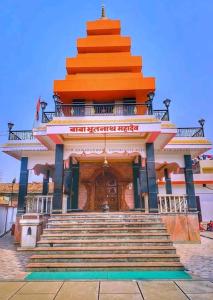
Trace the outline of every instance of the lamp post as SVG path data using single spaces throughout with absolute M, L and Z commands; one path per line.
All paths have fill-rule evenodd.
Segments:
M 13 189 L 14 185 L 16 182 L 16 178 L 13 178 L 11 185 L 11 205 L 12 207 L 13 193 Z
M 170 99 L 165 99 L 163 102 L 166 108 L 167 112 L 168 122 L 170 120 L 169 115 L 169 108 L 171 101 Z
M 47 106 L 47 102 L 46 102 L 42 100 L 40 103 L 42 111 L 42 123 L 46 122 L 45 121 L 44 112 Z
M 155 94 L 154 92 L 150 92 L 149 94 L 148 92 L 147 98 L 148 96 L 148 100 L 146 101 L 148 108 L 148 114 L 151 115 L 153 114 L 153 105 L 152 104 Z
M 201 127 L 202 133 L 203 138 L 204 136 L 204 129 L 205 119 L 201 118 L 203 119 L 198 120 L 199 123 Z
M 14 125 L 14 123 L 10 122 L 8 122 L 8 128 L 9 134 L 8 138 L 10 141 L 10 137 L 12 130 L 12 129 Z
M 55 103 L 55 109 L 56 117 L 58 112 L 58 107 L 57 106 L 61 104 L 62 104 L 62 103 L 58 94 L 54 93 L 53 95 L 53 99 Z

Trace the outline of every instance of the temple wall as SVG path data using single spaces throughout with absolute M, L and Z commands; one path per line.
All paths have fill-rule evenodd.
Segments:
M 171 237 L 172 241 L 177 242 L 186 242 L 199 243 L 200 241 L 200 235 L 199 228 L 198 217 L 197 213 L 186 213 L 188 214 L 183 213 L 175 214 L 171 213 L 167 213 L 165 214 L 161 214 L 162 218 Z
M 155 161 L 158 163 L 165 163 L 163 162 L 171 163 L 175 162 L 176 163 L 180 166 L 179 167 L 183 168 L 185 165 L 184 160 L 184 156 L 181 154 L 177 154 L 169 153 L 169 156 L 168 153 L 163 154 L 159 153 L 156 153 L 155 156 Z
M 195 194 L 200 197 L 200 201 L 202 217 L 202 221 L 206 222 L 211 220 L 212 218 L 213 220 L 213 204 L 212 206 L 213 200 L 213 184 L 207 184 L 208 188 L 203 187 L 203 185 L 201 184 L 195 184 Z M 186 192 L 185 185 L 183 184 L 173 184 L 172 186 L 172 190 L 173 194 L 186 194 Z M 158 186 L 159 194 L 166 194 L 165 187 L 165 185 L 160 185 Z
M 30 156 L 28 153 L 28 169 L 33 169 L 36 164 L 37 164 L 46 165 L 44 164 L 54 165 L 55 163 L 55 152 L 53 151 L 40 151 L 42 152 L 36 151 L 38 152 L 34 152 L 30 153 Z

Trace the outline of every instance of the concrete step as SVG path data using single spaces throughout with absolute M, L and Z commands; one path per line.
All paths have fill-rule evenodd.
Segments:
M 29 263 L 26 268 L 30 271 L 54 271 L 89 270 L 143 270 L 156 270 L 154 269 L 163 270 L 184 270 L 183 265 L 179 262 L 107 262 L 80 263 L 52 263 L 48 262 L 44 263 L 38 263 L 34 262 L 36 263 Z
M 150 254 L 154 253 L 159 254 L 172 254 L 176 253 L 176 250 L 174 246 L 169 246 L 165 245 L 161 246 L 134 246 L 130 245 L 132 246 L 101 246 L 97 247 L 93 246 L 75 247 L 69 247 L 65 246 L 61 247 L 57 246 L 51 247 L 38 247 L 31 249 L 27 248 L 25 249 L 21 248 L 17 250 L 24 251 L 22 250 L 28 251 L 32 251 L 37 253 L 46 254 L 95 254 L 93 253 L 100 254 L 110 254 L 114 253 L 120 254 L 118 253 L 128 254 L 132 253 L 145 254 L 147 253 Z
M 66 240 L 41 240 L 36 244 L 39 246 L 43 246 L 41 245 L 48 246 L 59 245 L 64 246 L 62 245 L 71 246 L 87 246 L 91 245 L 96 246 L 101 246 L 104 244 L 114 246 L 123 246 L 136 245 L 140 246 L 148 244 L 151 245 L 172 245 L 172 241 L 168 239 L 118 239 L 107 239 L 81 240 L 70 239 Z
M 85 233 L 81 234 L 77 233 L 78 234 L 63 233 L 57 234 L 59 233 L 44 233 L 42 236 L 42 240 L 45 239 L 71 239 L 69 238 L 76 239 L 89 239 L 100 239 L 98 238 L 105 239 L 113 238 L 120 239 L 126 239 L 137 238 L 135 239 L 144 238 L 148 238 L 153 239 L 151 238 L 157 239 L 155 238 L 162 239 L 169 238 L 169 234 L 164 232 L 164 233 L 159 232 L 155 233 L 149 233 L 151 232 L 147 233 L 94 233 Z
M 142 227 L 152 227 L 152 226 L 156 227 L 160 227 L 164 225 L 162 222 L 125 222 L 121 221 L 123 222 L 100 222 L 94 223 L 84 222 L 72 223 L 62 222 L 48 223 L 48 228 L 64 228 L 68 227 L 70 228 L 74 228 L 85 227 L 83 228 L 92 227 L 94 228 L 99 227 L 111 228 L 118 227 Z
M 71 217 L 63 218 L 51 218 L 47 221 L 50 223 L 61 222 L 73 222 L 71 223 L 88 222 L 92 223 L 101 222 L 156 222 L 156 221 L 160 222 L 161 220 L 161 218 L 145 218 L 133 217 L 133 216 L 130 218 L 120 218 L 116 217 L 100 218 L 99 217 L 95 218 L 75 218 Z
M 74 234 L 82 234 L 86 233 L 97 234 L 108 234 L 125 233 L 123 234 L 132 233 L 149 233 L 155 232 L 153 233 L 162 232 L 167 232 L 166 228 L 164 226 L 160 227 L 148 227 L 144 228 L 136 227 L 128 227 L 130 228 L 121 227 L 107 228 L 103 227 L 95 228 L 91 227 L 85 228 L 81 227 L 77 228 L 48 228 L 43 230 L 44 234 L 50 233 L 61 234 L 65 233 Z
M 71 218 L 69 217 L 75 218 L 73 217 L 82 218 L 104 218 L 111 217 L 109 218 L 118 217 L 140 217 L 147 218 L 151 217 L 156 218 L 160 218 L 161 216 L 160 214 L 156 213 L 146 213 L 134 211 L 130 212 L 104 212 L 106 213 L 98 212 L 86 212 L 88 213 L 82 212 L 76 212 L 60 214 L 53 214 L 52 213 L 51 218 L 55 219 L 58 218 Z
M 102 254 L 40 254 L 32 255 L 31 257 L 31 261 L 34 262 L 73 262 L 71 263 L 78 262 L 100 262 L 104 260 L 104 262 L 134 262 L 165 261 L 174 261 L 179 262 L 179 256 L 175 254 L 133 254 L 106 254 L 100 253 Z
M 178 270 L 183 268 L 169 235 L 161 218 L 158 214 L 145 214 L 140 212 L 108 213 L 81 213 L 75 213 L 60 215 L 52 215 L 48 222 L 48 226 L 44 231 L 40 241 L 37 243 L 37 247 L 33 251 L 34 255 L 31 257 L 31 261 L 27 266 L 30 271 L 47 271 L 104 270 L 154 270 L 158 269 L 167 270 Z

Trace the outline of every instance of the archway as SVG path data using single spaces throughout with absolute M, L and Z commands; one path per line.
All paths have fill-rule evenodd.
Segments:
M 98 174 L 95 180 L 95 200 L 94 207 L 95 211 L 101 211 L 104 203 L 108 203 L 110 211 L 116 211 L 119 209 L 118 192 L 118 183 L 116 178 L 112 172 L 108 170 L 104 170 L 104 171 Z

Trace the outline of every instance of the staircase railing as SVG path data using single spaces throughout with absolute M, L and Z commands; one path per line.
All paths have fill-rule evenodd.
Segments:
M 52 206 L 53 196 L 50 196 L 38 195 L 36 196 L 27 196 L 26 199 L 26 213 L 34 213 L 47 214 L 51 214 L 52 212 Z
M 185 195 L 166 194 L 164 195 L 160 194 L 162 195 L 158 195 L 158 202 L 159 212 L 162 213 L 186 213 L 188 210 L 187 200 L 187 196 Z

